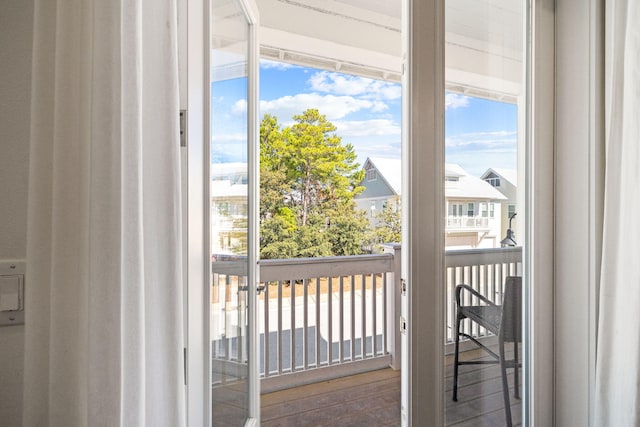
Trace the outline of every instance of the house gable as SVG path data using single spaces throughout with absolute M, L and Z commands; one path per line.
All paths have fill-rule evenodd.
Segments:
M 365 179 L 359 184 L 365 188 L 364 191 L 357 195 L 355 199 L 362 200 L 388 198 L 399 196 L 401 192 L 400 185 L 400 159 L 376 159 L 368 158 L 365 162 L 363 168 L 365 171 Z

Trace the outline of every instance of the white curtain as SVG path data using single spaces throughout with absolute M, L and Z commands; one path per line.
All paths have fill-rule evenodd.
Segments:
M 27 259 L 28 274 L 25 351 L 24 426 L 183 426 L 184 414 L 180 212 L 176 0 L 35 0 L 35 15 Z
M 638 247 L 640 236 L 640 27 L 640 3 L 635 0 L 607 0 L 606 5 L 606 160 L 606 170 L 603 253 L 600 296 L 596 370 L 596 426 L 640 426 L 640 251 Z

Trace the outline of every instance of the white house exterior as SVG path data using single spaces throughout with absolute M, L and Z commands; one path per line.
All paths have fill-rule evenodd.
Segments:
M 458 164 L 445 164 L 445 191 L 447 219 L 445 230 L 445 246 L 450 249 L 487 248 L 499 247 L 502 237 L 501 226 L 501 201 L 505 199 L 503 195 L 485 181 L 467 174 Z
M 449 249 L 490 248 L 499 247 L 504 234 L 502 228 L 502 203 L 508 198 L 487 182 L 479 178 L 471 176 L 457 164 L 445 164 L 446 227 L 445 246 Z M 399 159 L 379 158 L 370 157 L 364 162 L 365 178 L 361 184 L 366 189 L 356 197 L 356 203 L 359 209 L 365 210 L 373 226 L 377 225 L 376 214 L 380 212 L 386 203 L 396 203 L 401 193 L 401 163 Z
M 247 218 L 248 187 L 247 182 L 247 163 L 225 163 L 212 165 L 210 190 L 211 200 L 211 213 L 210 217 L 211 225 L 211 248 L 212 254 L 231 254 L 235 246 L 239 243 L 233 235 L 234 231 L 247 231 L 238 229 L 237 222 Z
M 494 168 L 490 168 L 482 174 L 481 178 L 487 182 L 507 198 L 501 202 L 501 235 L 505 236 L 507 228 L 509 227 L 509 218 L 513 213 L 517 213 L 517 171 L 514 169 Z M 512 230 L 517 230 L 517 216 L 512 222 Z M 516 242 L 518 240 L 516 235 Z

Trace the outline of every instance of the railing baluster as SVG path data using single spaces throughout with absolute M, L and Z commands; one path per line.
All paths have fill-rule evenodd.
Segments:
M 340 307 L 339 318 L 339 362 L 342 363 L 344 362 L 344 300 L 344 276 L 339 276 L 339 290 L 340 288 L 339 297 L 339 303 Z
M 471 286 L 473 285 L 471 279 L 471 268 L 472 267 L 468 266 L 463 268 L 465 276 L 464 284 L 465 282 Z M 467 318 L 465 321 L 465 332 L 469 334 L 473 333 L 472 332 L 471 330 L 472 326 L 471 323 Z M 466 294 L 466 304 L 471 304 L 472 302 L 472 297 L 467 292 Z
M 479 292 L 481 292 L 480 285 L 480 277 L 479 273 L 480 267 L 479 265 L 475 265 L 471 267 L 472 273 L 473 288 Z M 475 335 L 473 336 L 479 336 L 480 330 L 478 323 L 472 322 L 473 328 L 472 330 Z M 476 296 L 475 300 L 475 304 L 480 304 L 480 301 Z
M 320 346 L 321 342 L 320 337 L 320 287 L 321 289 L 320 281 L 320 277 L 317 277 L 315 284 L 316 294 L 315 313 L 316 317 L 315 322 L 315 339 L 316 343 L 315 348 L 315 361 L 316 367 L 320 367 Z
M 377 323 L 376 319 L 377 315 L 377 306 L 376 302 L 377 294 L 377 276 L 374 272 L 372 275 L 372 355 L 374 358 L 377 354 Z
M 308 369 L 308 279 L 304 279 L 303 282 L 303 337 L 303 367 L 305 370 Z
M 294 372 L 296 367 L 295 364 L 295 346 L 296 338 L 295 340 L 296 322 L 296 315 L 295 290 L 295 283 L 292 279 L 290 282 L 291 310 L 290 308 L 291 314 L 290 341 L 290 372 Z
M 504 264 L 500 264 L 498 268 L 498 276 L 496 282 L 496 288 L 494 292 L 493 293 L 492 301 L 496 301 L 502 294 L 502 284 L 504 276 Z
M 362 327 L 361 354 L 361 358 L 365 360 L 366 354 L 366 340 L 367 336 L 366 331 L 366 277 L 363 272 L 361 275 L 361 317 Z
M 382 276 L 382 347 L 382 354 L 388 354 L 388 347 L 387 342 L 388 338 L 387 329 L 387 306 L 388 302 L 387 295 L 388 288 L 387 287 L 387 282 L 388 274 L 384 273 Z M 393 356 L 397 358 L 397 355 Z
M 448 309 L 449 313 L 448 324 L 449 325 L 448 330 L 449 341 L 455 340 L 456 316 L 455 286 L 457 286 L 456 267 L 449 267 L 447 273 L 447 277 L 448 283 L 447 287 L 449 295 L 448 302 Z
M 245 292 L 240 292 L 240 286 L 246 287 L 247 283 L 247 277 L 243 275 L 240 281 L 240 275 L 236 279 L 236 283 L 238 286 L 236 293 L 236 308 L 238 316 L 239 322 L 237 326 L 236 342 L 237 352 L 237 361 L 240 363 L 244 363 L 243 352 L 243 344 L 242 335 L 243 328 L 244 316 L 240 315 L 244 309 L 244 298 Z
M 327 337 L 328 335 L 327 344 L 327 364 L 331 365 L 333 361 L 333 356 L 332 333 L 333 321 L 332 298 L 332 283 L 333 277 L 329 276 L 327 279 L 328 283 L 328 311 L 327 315 L 328 319 L 328 328 Z
M 263 340 L 264 344 L 264 354 L 263 358 L 264 368 L 264 376 L 265 378 L 269 377 L 269 353 L 270 355 L 269 346 L 269 284 L 267 283 L 264 284 L 265 287 L 263 295 L 264 297 L 264 336 Z
M 484 265 L 480 264 L 476 268 L 476 274 L 478 282 L 478 288 L 481 295 L 486 295 L 485 283 L 484 278 Z M 479 337 L 485 335 L 485 328 L 479 326 L 477 332 Z M 478 304 L 485 305 L 479 301 L 478 300 Z
M 355 360 L 355 277 L 353 274 L 351 277 L 351 303 L 350 301 L 351 309 L 351 325 L 350 323 L 351 331 L 351 341 L 350 358 L 351 362 Z
M 278 319 L 277 346 L 277 357 L 278 355 L 277 364 L 278 374 L 282 374 L 282 365 L 283 357 L 282 353 L 283 349 L 283 321 L 282 316 L 283 310 L 282 287 L 282 281 L 278 281 L 278 291 L 277 295 L 278 303 Z
M 232 302 L 231 287 L 229 277 L 229 275 L 225 275 L 225 325 L 224 329 L 225 333 L 225 351 L 227 360 L 231 360 L 231 339 L 228 332 L 229 331 L 228 318 L 228 310 Z
M 501 267 L 500 281 L 498 283 L 498 304 L 502 301 L 504 281 L 507 274 L 508 265 L 506 264 L 502 264 Z

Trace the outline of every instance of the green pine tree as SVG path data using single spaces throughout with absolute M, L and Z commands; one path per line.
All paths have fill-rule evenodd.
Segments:
M 294 117 L 295 123 L 291 126 L 282 128 L 275 116 L 265 115 L 260 127 L 260 185 L 261 257 L 266 258 L 278 258 L 360 254 L 367 235 L 366 219 L 355 207 L 354 196 L 364 189 L 358 185 L 362 180 L 364 173 L 357 162 L 353 146 L 344 143 L 336 133 L 337 128 L 315 109 L 310 109 Z

